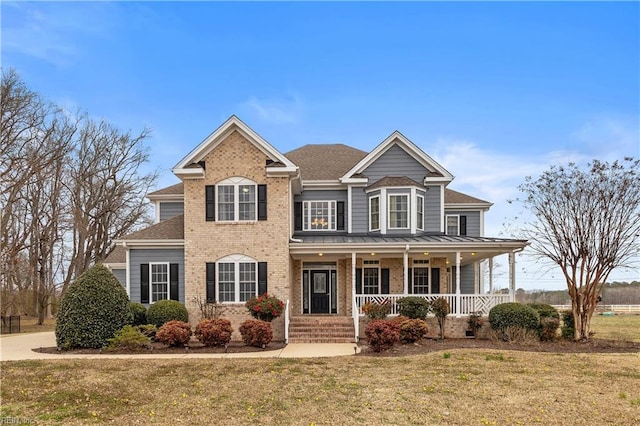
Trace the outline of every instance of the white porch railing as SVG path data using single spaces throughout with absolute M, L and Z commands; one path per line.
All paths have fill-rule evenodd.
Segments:
M 458 295 L 454 294 L 431 294 L 427 295 L 405 294 L 396 294 L 394 295 L 355 295 L 355 301 L 359 316 L 363 316 L 362 306 L 367 303 L 390 303 L 391 309 L 390 315 L 398 315 L 398 309 L 397 300 L 409 296 L 416 296 L 431 301 L 441 297 L 446 299 L 450 307 L 450 311 L 452 315 L 468 315 L 473 312 L 481 312 L 487 316 L 491 308 L 499 304 L 510 302 L 510 295 L 506 294 L 483 294 L 479 295 L 463 294 Z
M 289 300 L 287 299 L 285 306 L 285 324 L 284 329 L 285 339 L 285 343 L 288 343 L 289 335 L 290 314 Z

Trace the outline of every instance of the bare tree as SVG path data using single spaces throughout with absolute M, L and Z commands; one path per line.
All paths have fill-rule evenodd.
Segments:
M 575 320 L 575 339 L 588 340 L 590 336 L 590 322 L 604 284 L 613 270 L 620 267 L 629 267 L 638 254 L 640 237 L 640 161 L 628 157 L 623 160 L 610 163 L 593 160 L 584 171 L 572 163 L 565 167 L 553 166 L 535 180 L 529 176 L 519 188 L 526 196 L 522 201 L 527 209 L 533 213 L 534 219 L 524 225 L 525 236 L 531 241 L 531 248 L 536 256 L 549 260 L 560 267 L 564 276 L 572 303 L 572 308 Z

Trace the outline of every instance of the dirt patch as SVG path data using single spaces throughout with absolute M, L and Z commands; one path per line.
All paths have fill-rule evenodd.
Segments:
M 60 351 L 55 347 L 50 347 L 35 349 L 33 351 L 43 353 L 68 355 L 79 354 L 129 354 L 133 355 L 146 354 L 182 354 L 186 352 L 191 353 L 211 353 L 215 354 L 232 353 L 245 353 L 267 351 L 278 350 L 287 346 L 282 342 L 272 342 L 264 348 L 260 348 L 246 345 L 241 342 L 232 342 L 226 347 L 207 347 L 196 341 L 192 341 L 187 348 L 183 347 L 169 347 L 157 342 L 152 343 L 149 349 L 144 349 L 136 351 L 124 350 L 118 350 L 82 349 L 64 350 Z
M 358 356 L 392 357 L 418 355 L 433 352 L 457 349 L 476 349 L 507 350 L 554 353 L 631 353 L 640 352 L 640 343 L 636 342 L 620 340 L 592 339 L 587 342 L 579 342 L 560 340 L 549 342 L 539 342 L 526 344 L 487 339 L 451 339 L 439 340 L 427 339 L 416 343 L 396 345 L 389 350 L 379 353 L 375 352 L 363 342 L 361 346 L 362 350 Z

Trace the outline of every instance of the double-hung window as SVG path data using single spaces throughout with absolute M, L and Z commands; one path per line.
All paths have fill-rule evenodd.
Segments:
M 389 195 L 388 202 L 388 211 L 389 209 L 388 219 L 389 229 L 409 229 L 409 196 L 405 194 L 401 195 Z
M 380 292 L 379 261 L 373 261 L 365 260 L 364 265 L 362 277 L 363 283 L 362 281 L 363 294 L 379 294 Z
M 424 229 L 424 197 L 420 195 L 416 195 L 416 227 L 419 231 Z
M 376 231 L 380 229 L 380 195 L 369 198 L 369 231 Z
M 152 263 L 150 266 L 150 275 L 151 297 L 151 303 L 161 300 L 169 299 L 169 263 Z
M 336 201 L 303 201 L 303 229 L 307 231 L 320 231 L 318 230 L 332 231 L 336 230 Z
M 255 221 L 257 205 L 256 189 L 257 185 L 253 182 L 245 178 L 236 177 L 223 180 L 217 184 L 217 213 L 219 221 Z
M 245 302 L 257 295 L 257 263 L 252 259 L 245 256 L 229 256 L 222 259 L 217 262 L 218 280 L 218 300 L 221 302 Z
M 456 215 L 447 215 L 446 218 L 446 234 L 449 235 L 456 236 L 460 235 L 460 216 Z

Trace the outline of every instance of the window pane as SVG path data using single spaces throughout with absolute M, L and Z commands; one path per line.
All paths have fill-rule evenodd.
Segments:
M 380 220 L 379 207 L 380 201 L 379 197 L 375 197 L 370 199 L 370 227 L 372 230 L 376 230 L 380 228 Z
M 235 267 L 234 263 L 218 263 L 218 277 L 219 299 L 220 302 L 235 302 Z
M 256 189 L 255 185 L 240 185 L 238 199 L 239 197 L 239 220 L 255 220 L 256 200 Z
M 408 195 L 393 195 L 389 197 L 389 220 L 390 228 L 408 228 Z
M 151 264 L 151 294 L 152 296 L 151 301 L 153 302 L 166 299 L 168 298 L 168 264 Z
M 240 297 L 240 302 L 245 302 L 252 297 L 256 296 L 257 292 L 256 277 L 256 263 L 239 263 L 239 275 Z
M 415 294 L 428 294 L 429 292 L 428 286 L 429 268 L 414 268 L 413 287 Z
M 218 188 L 218 219 L 222 221 L 234 221 L 234 185 L 219 185 Z
M 447 234 L 450 235 L 459 235 L 458 218 L 457 216 L 447 216 Z
M 379 294 L 378 277 L 378 268 L 363 268 L 363 290 L 364 294 Z
M 418 195 L 417 200 L 417 218 L 416 216 L 417 224 L 417 229 L 423 230 L 424 226 L 424 199 Z
M 310 201 L 304 203 L 303 211 L 303 215 L 305 222 L 304 229 L 309 230 L 335 230 L 335 202 L 321 201 Z

